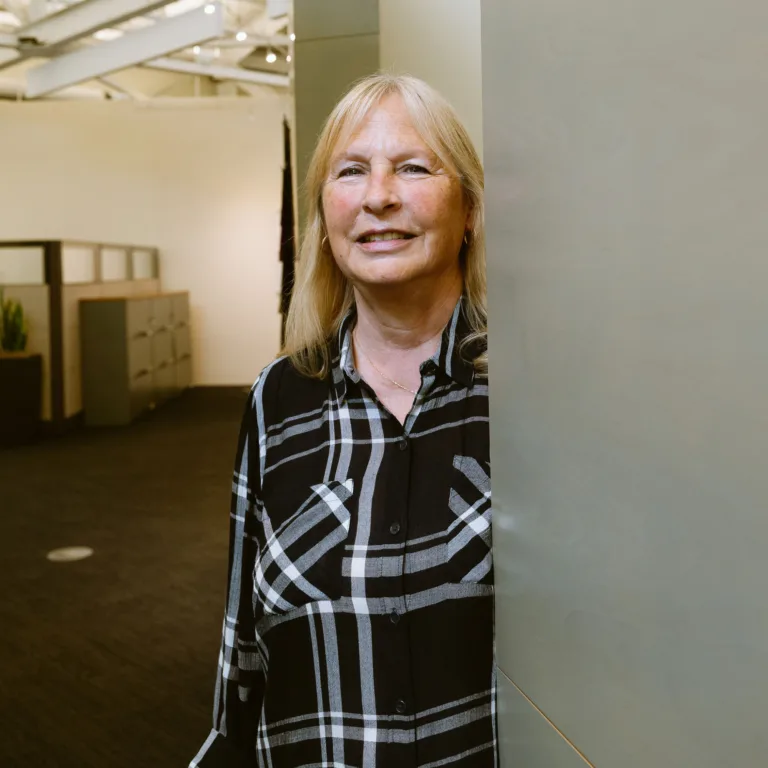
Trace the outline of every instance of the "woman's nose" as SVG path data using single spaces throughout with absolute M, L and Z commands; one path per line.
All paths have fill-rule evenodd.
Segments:
M 381 169 L 373 169 L 369 175 L 362 206 L 369 212 L 376 213 L 399 206 L 400 202 L 396 189 L 396 179 L 391 172 Z

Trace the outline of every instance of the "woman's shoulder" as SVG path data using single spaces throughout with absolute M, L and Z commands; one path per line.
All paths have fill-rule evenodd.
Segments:
M 260 417 L 260 422 L 268 428 L 289 418 L 296 417 L 321 407 L 329 395 L 329 383 L 327 379 L 310 378 L 296 370 L 289 356 L 280 356 L 273 361 L 262 370 L 251 388 L 250 401 Z

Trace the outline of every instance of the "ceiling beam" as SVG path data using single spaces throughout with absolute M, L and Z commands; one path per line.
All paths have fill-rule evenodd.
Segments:
M 87 47 L 65 54 L 29 71 L 27 75 L 27 98 L 35 98 L 67 86 L 102 76 L 161 57 L 187 47 L 218 38 L 223 34 L 224 24 L 223 7 L 217 2 L 126 34 L 115 40 Z
M 235 67 L 199 64 L 195 62 L 166 58 L 160 58 L 143 63 L 143 67 L 173 72 L 210 77 L 219 80 L 225 80 L 267 85 L 275 87 L 288 87 L 291 79 L 286 75 L 251 71 Z
M 290 38 L 286 35 L 279 35 L 267 36 L 255 34 L 248 34 L 247 39 L 241 42 L 235 38 L 235 32 L 231 32 L 231 38 L 218 42 L 217 46 L 223 48 L 228 48 L 232 47 L 239 48 L 260 46 L 261 47 L 270 47 L 281 48 L 290 46 Z
M 18 38 L 36 40 L 39 45 L 47 46 L 62 45 L 90 35 L 101 29 L 117 25 L 137 16 L 144 15 L 169 3 L 171 0 L 83 0 L 58 12 L 35 21 L 18 30 L 16 34 Z

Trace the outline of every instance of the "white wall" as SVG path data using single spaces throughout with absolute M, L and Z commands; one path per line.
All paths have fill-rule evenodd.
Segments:
M 153 104 L 68 102 L 0 103 L 0 143 L 3 167 L 0 177 L 0 239 L 75 239 L 158 246 L 161 253 L 162 287 L 168 290 L 190 290 L 192 303 L 194 378 L 196 384 L 245 384 L 279 351 L 278 296 L 281 272 L 279 259 L 282 147 L 282 117 L 288 103 L 278 96 L 257 99 L 175 100 Z
M 383 69 L 400 73 L 405 72 L 426 80 L 453 104 L 482 156 L 482 93 L 480 0 L 379 0 L 380 32 L 380 62 Z

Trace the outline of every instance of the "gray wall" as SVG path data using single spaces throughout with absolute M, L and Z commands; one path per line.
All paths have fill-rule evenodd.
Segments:
M 294 46 L 294 69 L 296 176 L 299 184 L 303 184 L 311 155 L 321 128 L 337 101 L 354 81 L 379 70 L 379 15 L 378 0 L 294 0 L 293 22 L 296 39 Z M 306 211 L 304 196 L 299 189 L 298 200 L 299 229 L 303 228 Z
M 768 766 L 768 189 L 768 4 L 763 0 L 716 2 L 693 0 L 482 0 L 484 140 L 488 204 L 493 478 L 503 765 L 518 768 L 578 768 L 587 760 L 600 768 L 711 768 Z

